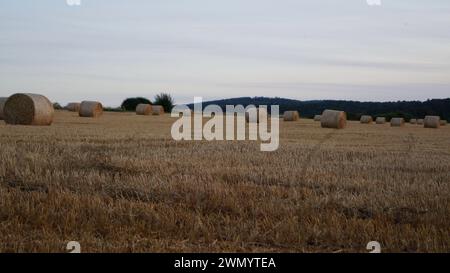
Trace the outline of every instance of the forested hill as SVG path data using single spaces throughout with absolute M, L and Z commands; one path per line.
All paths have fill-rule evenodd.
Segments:
M 347 112 L 348 119 L 354 120 L 358 120 L 361 115 L 384 116 L 388 118 L 394 117 L 403 117 L 408 120 L 411 118 L 422 118 L 426 115 L 439 115 L 443 119 L 450 121 L 450 98 L 446 99 L 436 99 L 428 100 L 423 102 L 419 101 L 376 102 L 342 101 L 344 100 L 325 100 L 303 101 L 282 98 L 256 97 L 241 97 L 235 98 L 203 102 L 203 107 L 213 103 L 221 106 L 224 110 L 226 105 L 241 105 L 246 106 L 252 104 L 256 106 L 263 105 L 279 105 L 281 114 L 287 110 L 298 110 L 301 116 L 311 118 L 316 114 L 320 114 L 325 109 L 329 109 L 342 110 Z M 192 108 L 193 104 L 187 105 Z

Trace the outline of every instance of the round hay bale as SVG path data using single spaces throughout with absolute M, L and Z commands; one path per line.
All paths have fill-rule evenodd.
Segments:
M 265 113 L 267 118 L 269 116 L 266 108 L 250 108 L 246 110 L 245 114 L 245 118 L 247 123 L 259 123 L 260 121 L 260 113 Z
M 417 119 L 416 123 L 418 124 L 416 125 L 423 125 L 424 123 L 424 119 Z
M 81 104 L 80 103 L 72 102 L 70 103 L 68 103 L 66 107 L 67 110 L 73 112 L 79 112 L 80 106 Z
M 370 124 L 374 121 L 373 120 L 372 116 L 366 115 L 362 115 L 360 119 L 360 123 L 366 124 Z
M 386 118 L 384 117 L 377 117 L 376 120 L 376 124 L 385 124 L 386 122 Z
M 22 93 L 18 93 L 9 97 L 4 106 L 3 112 L 4 114 L 4 119 L 7 124 L 20 125 L 42 125 L 44 126 L 49 125 L 53 122 L 54 110 L 52 103 L 44 96 L 38 94 Z
M 153 113 L 152 105 L 148 104 L 138 104 L 136 108 L 136 114 L 139 115 L 149 115 Z
M 440 125 L 442 126 L 446 126 L 447 124 L 447 120 L 440 120 Z
M 426 116 L 424 120 L 424 128 L 439 128 L 440 126 L 440 117 L 438 116 Z
M 326 110 L 322 113 L 321 118 L 321 127 L 324 128 L 331 128 L 342 129 L 346 127 L 346 123 L 347 119 L 346 114 L 344 111 L 330 110 Z
M 82 101 L 80 107 L 79 112 L 79 116 L 82 117 L 90 117 L 95 118 L 100 117 L 103 113 L 103 107 L 101 103 L 100 102 L 92 101 Z
M 417 124 L 417 119 L 410 119 L 410 124 Z
M 153 105 L 152 108 L 152 114 L 155 115 L 161 115 L 165 113 L 164 110 L 163 106 L 159 105 Z
M 391 127 L 400 127 L 404 126 L 405 122 L 404 118 L 392 118 L 391 121 Z
M 4 115 L 3 112 L 4 106 L 8 98 L 6 97 L 0 97 L 0 120 L 3 120 L 4 119 Z
M 297 121 L 300 117 L 299 112 L 297 111 L 285 111 L 283 115 L 284 122 L 285 121 Z
M 321 115 L 315 115 L 314 117 L 314 121 L 321 121 Z

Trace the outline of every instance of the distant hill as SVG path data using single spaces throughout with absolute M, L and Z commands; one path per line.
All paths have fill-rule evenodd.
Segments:
M 210 104 L 215 104 L 221 106 L 224 110 L 226 105 L 239 105 L 247 106 L 252 104 L 256 106 L 265 105 L 279 105 L 281 114 L 287 110 L 298 110 L 301 116 L 311 118 L 315 115 L 321 113 L 325 109 L 329 109 L 342 110 L 346 112 L 349 120 L 359 120 L 361 115 L 383 116 L 389 119 L 392 117 L 403 117 L 407 120 L 414 118 L 422 118 L 426 115 L 439 115 L 443 119 L 450 121 L 450 98 L 446 99 L 436 99 L 428 100 L 423 102 L 419 101 L 376 102 L 365 102 L 337 100 L 324 100 L 302 101 L 283 98 L 255 97 L 240 97 L 227 99 L 203 102 L 203 108 Z M 193 108 L 193 104 L 188 104 L 189 108 Z

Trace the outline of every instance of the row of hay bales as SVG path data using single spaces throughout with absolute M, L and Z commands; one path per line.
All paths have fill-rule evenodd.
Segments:
M 79 116 L 82 117 L 86 117 L 97 118 L 103 115 L 103 106 L 100 102 L 94 101 L 82 101 L 81 103 L 75 102 L 68 103 L 65 109 L 72 112 L 78 112 Z
M 345 112 L 344 111 L 332 110 L 327 109 L 323 111 L 322 115 L 317 115 L 314 117 L 314 121 L 320 121 L 321 123 L 321 127 L 325 128 L 329 128 L 342 129 L 346 127 L 347 121 L 347 116 Z M 283 115 L 284 121 L 297 121 L 300 117 L 298 111 L 285 111 Z
M 44 96 L 39 94 L 25 93 L 18 93 L 8 97 L 0 97 L 0 120 L 4 120 L 7 124 L 18 125 L 51 125 L 54 117 L 54 108 L 52 103 Z M 69 111 L 78 112 L 79 117 L 86 117 L 97 118 L 103 115 L 103 107 L 101 103 L 96 101 L 82 101 L 81 103 L 73 102 L 70 103 L 64 108 Z M 150 114 L 157 115 L 164 114 L 164 108 L 159 105 L 138 105 L 135 112 L 140 115 L 146 115 Z
M 163 106 L 159 105 L 143 104 L 138 104 L 136 108 L 136 114 L 139 115 L 160 115 L 164 114 L 164 110 Z
M 441 120 L 439 116 L 427 116 L 423 119 L 411 119 L 410 122 L 412 124 L 422 125 L 426 128 L 439 128 L 440 126 L 444 126 L 447 124 L 447 120 Z M 404 118 L 392 118 L 390 122 L 391 126 L 394 127 L 401 127 L 405 125 L 405 121 Z M 363 124 L 371 124 L 373 121 L 372 117 L 367 115 L 363 115 L 362 117 L 361 115 L 360 122 Z M 376 123 L 379 124 L 385 124 L 386 122 L 386 118 L 382 117 L 377 117 L 376 119 Z
M 346 113 L 342 111 L 332 110 L 326 110 L 320 115 L 316 115 L 314 118 L 315 121 L 320 121 L 323 128 L 334 128 L 341 129 L 346 127 Z M 447 124 L 447 120 L 441 120 L 439 116 L 427 116 L 423 119 L 412 120 L 412 123 L 422 125 L 426 128 L 438 128 Z M 395 117 L 390 120 L 391 127 L 401 127 L 405 125 L 405 120 L 402 118 Z M 360 123 L 365 124 L 372 124 L 373 120 L 372 116 L 367 115 L 363 115 L 360 119 Z M 376 124 L 386 124 L 386 117 L 377 117 L 375 121 Z
M 30 93 L 16 93 L 7 98 L 5 97 L 0 98 L 0 120 L 4 120 L 7 124 L 16 125 L 29 125 L 44 126 L 52 124 L 54 117 L 54 107 L 50 100 L 43 95 Z M 68 110 L 78 112 L 80 117 L 98 117 L 102 115 L 103 109 L 101 103 L 92 101 L 84 101 L 80 103 L 70 103 L 67 107 Z

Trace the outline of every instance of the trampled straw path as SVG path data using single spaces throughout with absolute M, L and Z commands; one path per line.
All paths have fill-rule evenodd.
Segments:
M 407 137 L 405 142 L 408 144 L 406 152 L 409 158 L 413 157 L 413 151 L 416 145 L 417 140 L 416 139 L 412 133 L 409 133 L 408 137 Z
M 328 141 L 337 133 L 338 133 L 338 130 L 332 130 L 331 132 L 327 134 L 315 145 L 313 147 L 308 153 L 305 161 L 306 163 L 307 164 L 303 165 L 301 172 L 301 177 L 306 177 L 308 170 L 312 161 L 313 156 L 317 153 L 318 150 L 320 150 L 324 143 Z

